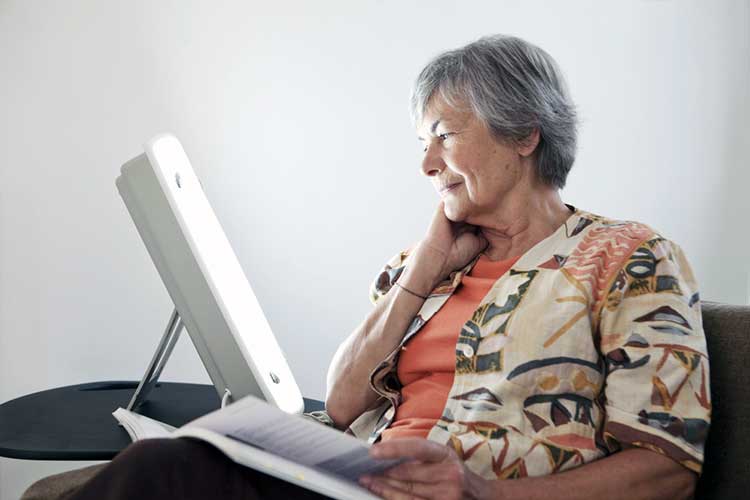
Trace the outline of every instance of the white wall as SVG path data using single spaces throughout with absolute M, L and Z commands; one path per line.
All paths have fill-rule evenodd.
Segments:
M 589 211 L 647 222 L 683 245 L 702 283 L 704 298 L 745 303 L 748 289 L 748 180 L 750 7 L 747 1 L 503 2 L 291 1 L 268 2 L 106 1 L 0 1 L 0 402 L 51 387 L 90 381 L 140 378 L 171 309 L 168 297 L 116 191 L 114 181 L 123 162 L 140 152 L 143 140 L 160 131 L 173 131 L 182 141 L 307 397 L 323 398 L 326 367 L 336 347 L 368 312 L 367 285 L 386 257 L 422 236 L 437 197 L 418 171 L 420 153 L 406 112 L 410 81 L 430 56 L 488 33 L 517 34 L 547 49 L 565 70 L 583 120 L 579 155 L 563 199 Z M 27 462 L 0 459 L 0 499 L 14 499 L 36 477 L 81 464 Z M 209 381 L 189 342 L 183 339 L 165 374 L 166 380 Z

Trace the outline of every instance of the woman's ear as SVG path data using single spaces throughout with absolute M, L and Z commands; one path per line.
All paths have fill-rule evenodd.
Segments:
M 530 134 L 525 138 L 518 142 L 518 154 L 522 156 L 527 157 L 534 153 L 539 143 L 540 139 L 540 134 L 538 128 L 534 128 Z

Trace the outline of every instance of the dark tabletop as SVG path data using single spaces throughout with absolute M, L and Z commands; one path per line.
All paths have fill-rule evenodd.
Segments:
M 0 405 L 0 456 L 19 459 L 48 460 L 109 460 L 132 441 L 128 435 L 111 414 L 119 407 L 126 408 L 139 382 L 125 381 L 109 381 L 75 385 L 48 390 L 17 398 Z M 147 401 L 141 406 L 139 413 L 177 427 L 218 408 L 221 401 L 212 385 L 161 382 L 152 390 Z M 305 411 L 323 410 L 323 402 L 305 398 Z

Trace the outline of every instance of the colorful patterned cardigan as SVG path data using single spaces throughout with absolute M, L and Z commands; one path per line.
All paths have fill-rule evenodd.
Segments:
M 709 368 L 696 281 L 682 250 L 641 223 L 614 221 L 577 209 L 556 232 L 527 251 L 505 275 L 498 279 L 460 333 L 456 347 L 456 375 L 443 413 L 427 438 L 453 447 L 471 470 L 488 479 L 546 475 L 575 467 L 633 445 L 666 455 L 691 470 L 700 473 L 710 418 Z M 373 406 L 352 423 L 347 431 L 373 444 L 392 421 L 401 396 L 396 367 L 400 350 L 452 295 L 476 259 L 434 289 L 410 325 L 400 345 L 370 374 L 371 387 L 381 396 Z M 409 261 L 409 252 L 400 252 L 385 267 L 370 287 L 373 303 L 388 292 Z

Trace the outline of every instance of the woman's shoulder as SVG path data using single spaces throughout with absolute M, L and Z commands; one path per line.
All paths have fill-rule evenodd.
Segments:
M 594 240 L 604 243 L 615 244 L 619 242 L 639 240 L 644 242 L 651 240 L 666 240 L 661 233 L 649 225 L 639 221 L 611 218 L 576 208 L 574 215 L 568 223 L 568 238 L 578 238 L 589 243 Z
M 570 251 L 564 259 L 567 267 L 574 267 L 605 279 L 601 284 L 608 283 L 618 272 L 637 273 L 641 271 L 650 270 L 655 272 L 665 266 L 670 267 L 666 274 L 680 274 L 692 282 L 694 278 L 688 261 L 681 247 L 647 224 L 638 221 L 614 219 L 577 209 L 575 216 L 571 222 L 568 237 L 573 239 L 569 244 Z

